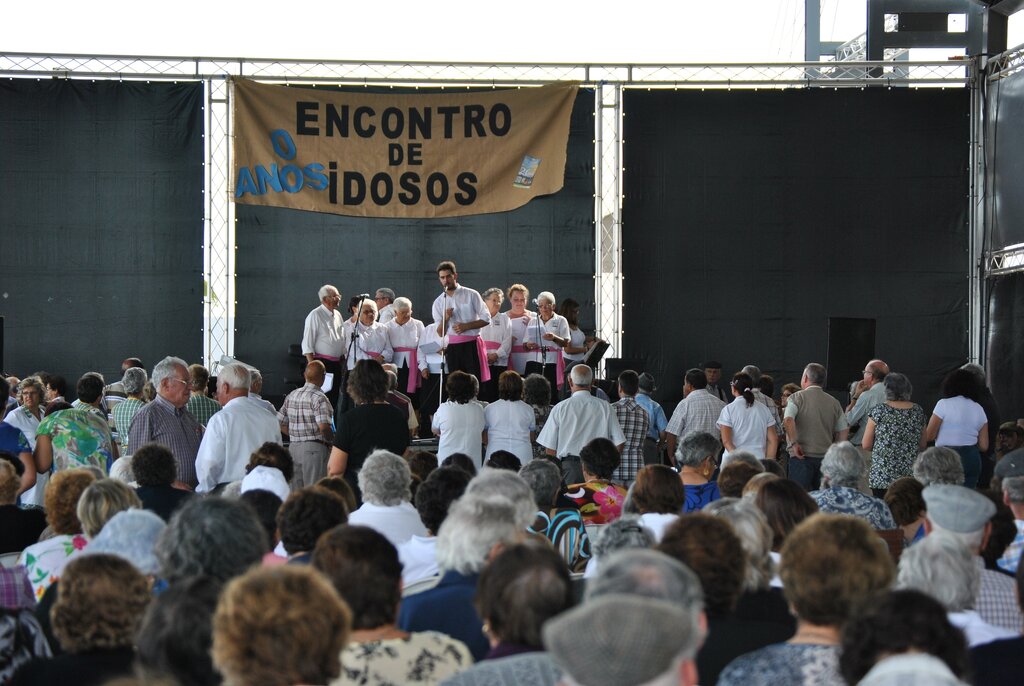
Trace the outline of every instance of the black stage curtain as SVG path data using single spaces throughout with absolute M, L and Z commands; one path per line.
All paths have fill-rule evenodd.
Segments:
M 1001 421 L 1014 421 L 1024 416 L 1024 392 L 1019 381 L 1024 378 L 1024 273 L 1019 272 L 1000 277 L 991 284 L 991 295 L 989 307 L 988 368 L 991 388 L 1000 408 Z
M 0 82 L 0 213 L 3 314 L 7 317 L 5 369 L 23 375 L 41 369 L 67 377 L 72 397 L 76 379 L 87 370 L 103 371 L 109 383 L 120 378 L 121 359 L 139 355 L 149 367 L 169 353 L 197 362 L 202 355 L 203 187 L 203 84 L 14 79 Z
M 1019 124 L 1024 118 L 1024 72 L 1019 72 L 988 85 L 988 92 L 985 100 L 986 154 L 991 232 L 986 243 L 986 249 L 997 250 L 1024 242 L 1024 195 L 1020 191 L 1020 180 L 1024 174 L 1024 128 Z
M 559 301 L 569 296 L 582 303 L 583 328 L 593 328 L 594 258 L 594 143 L 594 91 L 580 90 L 572 115 L 564 187 L 559 193 L 536 199 L 515 211 L 438 220 L 394 220 L 352 217 L 236 204 L 237 230 L 237 300 L 235 346 L 237 357 L 262 369 L 266 396 L 283 396 L 300 377 L 300 360 L 288 356 L 289 345 L 300 343 L 305 315 L 319 304 L 316 291 L 327 282 L 341 289 L 343 309 L 351 296 L 388 287 L 413 301 L 413 316 L 429 324 L 432 301 L 442 292 L 434 271 L 438 261 L 454 259 L 463 285 L 482 291 L 493 286 L 504 288 L 519 281 L 531 290 L 531 299 L 542 290 L 551 290 Z
M 828 316 L 877 319 L 876 352 L 896 371 L 907 373 L 915 387 L 914 399 L 930 412 L 944 374 L 967 359 L 967 250 L 969 95 L 966 89 L 795 89 L 774 91 L 627 91 L 625 100 L 624 299 L 624 355 L 642 359 L 658 380 L 669 413 L 680 396 L 684 371 L 710 357 L 724 362 L 723 377 L 752 362 L 774 377 L 777 391 L 785 382 L 798 382 L 805 363 L 826 360 Z

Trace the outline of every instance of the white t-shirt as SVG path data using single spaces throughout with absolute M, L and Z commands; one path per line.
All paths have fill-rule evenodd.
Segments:
M 524 465 L 533 458 L 530 434 L 535 428 L 535 417 L 532 407 L 523 401 L 499 400 L 489 404 L 485 410 L 485 424 L 488 434 L 487 457 L 497 450 L 505 450 L 516 455 Z
M 480 404 L 472 401 L 462 404 L 451 401 L 446 401 L 440 405 L 432 420 L 432 429 L 440 432 L 440 437 L 437 456 L 439 461 L 454 453 L 463 453 L 473 458 L 478 466 L 482 466 L 482 433 L 485 427 L 484 409 Z
M 348 521 L 349 525 L 357 525 L 366 526 L 377 531 L 387 538 L 393 545 L 397 546 L 407 541 L 413 536 L 426 536 L 427 532 L 414 506 L 406 500 L 395 506 L 382 506 L 365 502 L 349 516 Z
M 933 414 L 941 418 L 942 422 L 935 442 L 935 446 L 971 446 L 977 444 L 980 430 L 988 421 L 981 405 L 962 396 L 956 396 L 939 400 L 934 409 Z
M 759 459 L 764 459 L 767 445 L 767 431 L 769 427 L 774 427 L 774 419 L 766 406 L 756 401 L 749 408 L 743 396 L 734 398 L 733 402 L 723 407 L 717 423 L 719 428 L 724 426 L 732 428 L 732 441 L 736 450 L 743 450 L 751 452 Z M 730 451 L 724 451 L 723 456 L 722 467 L 727 464 Z
M 436 537 L 413 535 L 409 540 L 397 546 L 398 554 L 403 566 L 402 575 L 403 584 L 410 585 L 416 582 L 440 574 L 436 559 Z

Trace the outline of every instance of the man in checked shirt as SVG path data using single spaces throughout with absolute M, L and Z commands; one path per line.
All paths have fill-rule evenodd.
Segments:
M 333 407 L 321 387 L 324 383 L 326 371 L 324 364 L 317 359 L 307 364 L 304 374 L 305 385 L 288 394 L 277 414 L 282 434 L 289 437 L 289 450 L 294 460 L 295 468 L 291 486 L 293 491 L 304 487 L 313 485 L 327 474 L 327 461 L 333 439 L 332 419 Z
M 635 479 L 638 471 L 644 465 L 643 446 L 650 424 L 650 418 L 647 412 L 635 399 L 639 389 L 639 375 L 634 370 L 625 370 L 618 376 L 618 392 L 620 399 L 613 406 L 618 421 L 626 440 L 623 448 L 620 466 L 613 472 L 612 481 L 629 486 Z

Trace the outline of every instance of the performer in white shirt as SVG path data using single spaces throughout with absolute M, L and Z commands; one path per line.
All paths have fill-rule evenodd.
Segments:
M 398 380 L 397 389 L 406 394 L 418 405 L 416 394 L 421 382 L 418 363 L 418 346 L 424 327 L 423 322 L 412 317 L 412 303 L 407 297 L 398 297 L 393 304 L 395 316 L 385 324 L 393 352 L 393 362 L 397 369 Z
M 376 303 L 372 300 L 364 299 L 361 304 L 358 319 L 351 331 L 354 337 L 349 341 L 349 347 L 347 356 L 347 369 L 351 370 L 360 359 L 373 359 L 379 362 L 391 362 L 393 358 L 393 351 L 387 326 L 376 321 L 378 312 Z
M 454 262 L 442 261 L 436 270 L 444 292 L 434 300 L 432 311 L 434 319 L 438 324 L 438 335 L 448 335 L 446 358 L 449 371 L 463 371 L 476 377 L 480 383 L 488 381 L 490 377 L 484 345 L 479 330 L 490 322 L 490 316 L 478 291 L 457 284 L 458 276 Z
M 419 343 L 417 362 L 420 371 L 421 383 L 419 396 L 420 406 L 420 438 L 431 438 L 431 418 L 443 400 L 443 387 L 442 378 L 445 371 L 444 351 L 448 344 L 447 336 L 441 338 L 437 333 L 437 324 L 433 323 L 424 327 Z
M 543 365 L 543 375 L 548 378 L 552 385 L 560 390 L 564 384 L 565 373 L 562 349 L 570 342 L 570 329 L 566 319 L 554 312 L 555 296 L 550 292 L 544 291 L 537 296 L 538 317 L 531 321 L 527 328 L 524 346 L 532 355 L 531 362 L 537 362 Z
M 481 384 L 479 399 L 485 402 L 492 402 L 498 399 L 498 389 L 497 385 L 500 374 L 507 370 L 508 360 L 512 345 L 512 335 L 508 315 L 499 312 L 504 296 L 500 288 L 488 288 L 482 295 L 483 299 L 491 318 L 490 324 L 481 329 L 481 337 L 484 342 L 491 379 L 485 383 Z
M 302 343 L 302 353 L 309 362 L 318 359 L 324 364 L 326 372 L 334 375 L 333 387 L 326 393 L 333 406 L 337 404 L 339 379 L 342 367 L 340 361 L 345 353 L 346 339 L 343 331 L 344 317 L 338 309 L 341 299 L 341 295 L 337 288 L 332 285 L 323 285 L 319 291 L 321 305 L 310 312 L 305 319 Z
M 531 360 L 531 355 L 523 345 L 526 338 L 527 328 L 530 322 L 536 315 L 525 308 L 529 297 L 529 291 L 524 285 L 516 283 L 509 287 L 507 294 L 511 307 L 510 311 L 506 315 L 509 320 L 511 333 L 513 338 L 508 366 L 524 377 L 527 363 Z

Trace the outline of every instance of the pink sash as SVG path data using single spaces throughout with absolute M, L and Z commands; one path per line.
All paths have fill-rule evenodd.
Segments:
M 478 355 L 480 370 L 480 383 L 489 381 L 491 377 L 488 364 L 483 340 L 478 336 L 468 336 L 453 334 L 449 334 L 449 344 L 454 344 L 475 342 Z
M 392 350 L 396 352 L 405 352 L 409 353 L 408 368 L 409 372 L 408 376 L 407 389 L 407 393 L 415 393 L 421 384 L 421 377 L 418 368 L 417 348 L 413 347 L 396 347 Z
M 524 347 L 526 346 L 518 345 L 514 345 L 510 348 L 512 353 L 527 353 L 531 352 Z
M 330 361 L 335 362 L 340 362 L 341 358 L 323 354 L 314 353 L 314 359 L 321 359 Z

